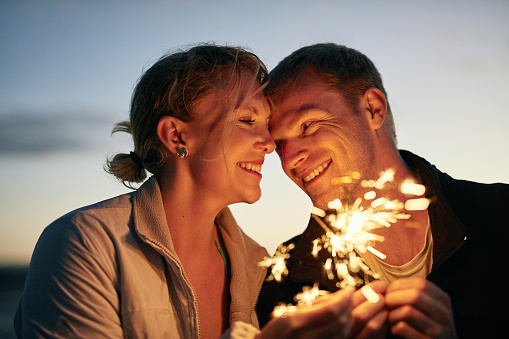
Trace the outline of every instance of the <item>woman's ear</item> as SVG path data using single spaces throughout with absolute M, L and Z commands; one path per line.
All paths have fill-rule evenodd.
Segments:
M 182 138 L 182 131 L 185 123 L 179 119 L 171 116 L 163 116 L 159 121 L 157 127 L 157 133 L 158 137 L 161 142 L 171 153 L 176 154 L 178 148 L 185 146 L 185 142 Z
M 374 130 L 381 128 L 384 122 L 387 112 L 387 105 L 385 96 L 379 89 L 372 87 L 365 91 L 364 97 L 366 101 L 368 113 L 368 120 L 371 127 Z

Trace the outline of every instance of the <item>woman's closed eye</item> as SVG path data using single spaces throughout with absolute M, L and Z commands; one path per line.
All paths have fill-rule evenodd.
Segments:
M 246 124 L 251 125 L 255 122 L 255 119 L 247 118 L 243 118 L 239 119 L 239 121 Z

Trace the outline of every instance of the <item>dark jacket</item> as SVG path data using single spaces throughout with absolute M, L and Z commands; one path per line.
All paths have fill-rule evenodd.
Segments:
M 406 151 L 399 151 L 409 167 L 418 172 L 426 189 L 426 195 L 432 201 L 428 209 L 433 238 L 433 267 L 428 279 L 437 285 L 450 296 L 457 330 L 459 338 L 488 338 L 496 334 L 505 332 L 509 318 L 509 292 L 504 278 L 506 274 L 508 253 L 504 247 L 509 240 L 508 234 L 509 222 L 509 184 L 484 184 L 455 179 L 440 171 L 426 160 Z M 262 326 L 270 319 L 270 314 L 274 307 L 281 303 L 293 303 L 293 296 L 302 291 L 302 286 L 311 286 L 316 282 L 320 282 L 320 288 L 332 291 L 337 290 L 336 281 L 328 279 L 323 273 L 324 251 L 316 259 L 311 255 L 312 241 L 324 233 L 312 217 L 307 229 L 300 235 L 288 240 L 285 244 L 294 243 L 295 247 L 291 252 L 291 257 L 286 261 L 289 273 L 280 284 L 275 281 L 265 282 L 257 304 L 258 317 Z

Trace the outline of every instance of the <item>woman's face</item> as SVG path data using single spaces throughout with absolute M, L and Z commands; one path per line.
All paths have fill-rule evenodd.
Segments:
M 261 196 L 260 182 L 262 176 L 260 172 L 265 156 L 276 148 L 268 130 L 269 105 L 263 93 L 259 90 L 260 86 L 250 72 L 243 72 L 240 89 L 240 100 L 234 99 L 240 88 L 236 86 L 210 93 L 201 99 L 193 109 L 199 117 L 190 124 L 192 136 L 188 143 L 189 158 L 191 174 L 200 190 L 200 195 L 208 195 L 213 199 L 226 205 L 238 202 L 255 203 Z M 237 102 L 232 113 L 230 109 L 233 101 Z

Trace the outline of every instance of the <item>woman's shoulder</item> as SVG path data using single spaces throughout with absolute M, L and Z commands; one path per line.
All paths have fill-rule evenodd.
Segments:
M 115 229 L 122 228 L 126 228 L 131 215 L 132 205 L 132 194 L 128 193 L 73 210 L 58 218 L 47 226 L 42 233 L 39 242 L 46 239 L 53 242 L 78 240 L 82 242 L 87 238 L 92 238 L 103 237 L 110 233 Z
M 128 217 L 131 213 L 133 204 L 133 193 L 127 193 L 77 209 L 61 217 L 64 219 L 69 219 L 75 222 L 91 221 L 94 220 L 101 221 L 107 224 L 114 224 L 118 222 L 118 218 L 124 216 Z

